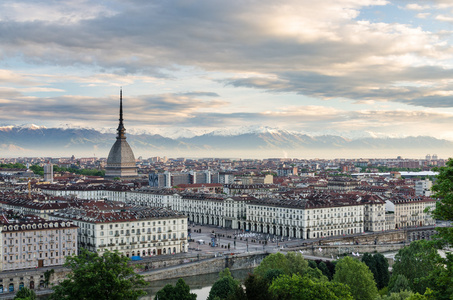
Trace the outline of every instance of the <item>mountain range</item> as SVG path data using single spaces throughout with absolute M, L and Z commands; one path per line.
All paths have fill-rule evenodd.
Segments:
M 453 148 L 453 142 L 426 136 L 391 138 L 384 138 L 362 137 L 352 139 L 336 135 L 311 136 L 307 134 L 268 127 L 244 128 L 233 131 L 229 130 L 217 131 L 196 135 L 191 135 L 186 131 L 179 137 L 166 137 L 159 134 L 145 133 L 127 134 L 127 140 L 137 156 L 149 157 L 156 156 L 213 157 L 292 157 L 308 158 L 313 157 L 376 157 L 380 155 L 396 157 L 398 155 L 423 157 L 428 153 L 448 156 Z M 85 128 L 49 128 L 33 125 L 25 126 L 0 126 L 0 149 L 2 157 L 33 156 L 65 156 L 69 155 L 106 157 L 115 140 L 115 133 L 107 130 L 103 131 Z

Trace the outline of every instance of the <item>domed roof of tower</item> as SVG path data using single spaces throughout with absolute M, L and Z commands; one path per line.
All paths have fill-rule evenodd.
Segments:
M 117 136 L 116 141 L 112 147 L 109 153 L 108 160 L 107 158 L 106 175 L 105 173 L 106 178 L 112 178 L 117 177 L 121 178 L 128 177 L 137 177 L 137 169 L 135 161 L 135 157 L 132 150 L 130 146 L 127 142 L 125 132 L 126 130 L 123 124 L 122 92 L 120 89 L 120 112 L 119 125 L 117 129 Z
M 135 168 L 135 157 L 133 152 L 130 146 L 126 140 L 125 138 L 117 138 L 116 142 L 115 142 L 110 151 L 109 154 L 107 161 L 107 166 L 117 165 L 118 164 L 125 165 L 125 164 L 134 166 Z

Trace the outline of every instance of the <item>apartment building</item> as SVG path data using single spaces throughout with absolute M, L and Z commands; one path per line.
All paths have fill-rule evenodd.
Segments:
M 428 210 L 434 208 L 436 203 L 436 199 L 421 196 L 417 197 L 405 196 L 395 196 L 386 201 L 386 209 L 391 212 L 394 211 L 395 224 L 395 228 L 402 228 L 435 225 L 435 221 L 430 213 L 424 211 L 428 208 Z
M 1 256 L 2 258 L 0 267 L 2 271 L 16 270 L 40 267 L 49 267 L 63 265 L 67 256 L 78 253 L 77 234 L 77 226 L 68 220 L 54 220 L 50 221 L 34 216 L 26 216 L 20 219 L 10 219 L 4 215 L 0 216 L 1 240 Z
M 50 215 L 51 219 L 55 218 L 73 221 L 78 227 L 79 247 L 94 252 L 117 251 L 128 257 L 135 256 L 144 256 L 174 254 L 188 251 L 187 230 L 187 217 L 180 213 L 160 207 L 129 206 L 124 203 L 102 200 L 84 202 L 77 207 L 72 207 Z

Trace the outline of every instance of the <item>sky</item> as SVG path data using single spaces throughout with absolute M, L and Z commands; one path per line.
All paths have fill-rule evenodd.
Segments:
M 356 0 L 259 0 L 203 0 L 159 1 L 143 0 L 99 1 L 89 0 L 41 1 L 1 0 L 0 8 L 0 126 L 32 124 L 49 127 L 83 127 L 107 130 L 117 128 L 119 91 L 123 90 L 125 126 L 128 132 L 153 132 L 169 136 L 265 126 L 316 135 L 335 134 L 347 137 L 399 137 L 424 135 L 453 140 L 453 131 L 449 129 L 453 121 L 453 0 L 414 1 Z

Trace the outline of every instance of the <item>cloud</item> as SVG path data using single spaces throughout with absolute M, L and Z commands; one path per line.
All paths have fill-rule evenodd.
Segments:
M 453 17 L 444 15 L 437 15 L 435 19 L 437 20 L 446 22 L 453 23 Z
M 416 17 L 421 19 L 425 19 L 431 15 L 431 13 L 418 13 L 416 16 Z
M 290 121 L 301 128 L 324 129 L 357 127 L 365 129 L 367 121 L 378 129 L 380 121 L 367 114 L 351 113 L 324 107 L 328 101 L 319 106 L 299 105 L 286 110 L 276 104 L 274 110 L 258 105 L 247 111 L 241 107 L 246 105 L 245 95 L 229 94 L 227 99 L 223 92 L 203 87 L 204 83 L 192 88 L 181 87 L 183 80 L 187 86 L 202 78 L 217 81 L 207 83 L 217 86 L 220 81 L 227 90 L 251 91 L 258 90 L 271 94 L 283 93 L 302 95 L 318 100 L 348 100 L 359 105 L 381 102 L 410 105 L 414 107 L 437 108 L 453 107 L 449 93 L 453 82 L 452 58 L 453 50 L 446 31 L 432 32 L 402 19 L 398 22 L 372 21 L 363 9 L 393 9 L 389 1 L 358 0 L 294 1 L 234 1 L 142 1 L 97 2 L 85 1 L 49 2 L 41 5 L 30 1 L 5 1 L 0 4 L 1 56 L 4 61 L 19 61 L 42 70 L 53 69 L 47 73 L 0 70 L 0 80 L 14 87 L 0 98 L 7 105 L 0 107 L 0 111 L 11 120 L 17 118 L 14 114 L 37 119 L 44 115 L 47 120 L 67 119 L 76 122 L 95 120 L 103 124 L 116 123 L 116 96 L 105 97 L 74 96 L 69 92 L 57 97 L 29 96 L 33 92 L 60 92 L 71 84 L 84 88 L 127 85 L 164 81 L 162 93 L 146 92 L 139 96 L 125 98 L 126 113 L 134 117 L 127 120 L 131 126 L 157 125 L 220 126 L 257 122 L 275 122 L 284 126 Z M 415 12 L 446 5 L 448 1 L 410 3 L 404 7 Z M 448 21 L 448 15 L 443 13 L 433 22 Z M 176 73 L 187 69 L 192 70 L 176 80 Z M 240 109 L 224 111 L 239 102 Z M 394 119 L 402 116 L 388 112 Z M 75 74 L 65 70 L 78 70 Z M 387 116 L 376 113 L 382 119 Z
M 23 22 L 29 22 L 42 21 L 50 23 L 68 24 L 72 23 L 76 23 L 82 20 L 93 19 L 102 15 L 107 16 L 111 16 L 114 12 L 107 7 L 99 4 L 94 3 L 94 1 L 81 0 L 77 1 L 51 2 L 47 3 L 43 2 L 38 3 L 26 1 L 4 0 L 0 5 L 0 20 L 10 21 L 11 20 Z
M 98 128 L 109 124 L 116 125 L 119 101 L 118 96 L 99 98 L 83 96 L 68 96 L 48 97 L 44 98 L 27 96 L 13 89 L 5 89 L 1 92 L 4 97 L 0 98 L 0 113 L 7 121 L 19 121 L 25 118 L 31 122 L 40 123 L 39 120 L 45 118 L 46 122 L 62 120 L 76 124 L 81 121 L 92 123 L 94 120 Z M 125 118 L 130 125 L 151 125 L 176 123 L 186 118 L 191 118 L 196 111 L 225 106 L 227 102 L 220 100 L 200 100 L 196 95 L 204 97 L 217 97 L 215 93 L 199 91 L 185 95 L 173 94 L 145 95 L 134 97 L 123 96 L 123 103 Z
M 406 9 L 411 10 L 421 11 L 424 10 L 432 8 L 428 5 L 422 5 L 415 3 L 410 3 L 405 6 Z
M 276 77 L 267 78 L 255 77 L 226 79 L 224 83 L 237 87 L 245 87 L 263 89 L 273 92 L 293 92 L 323 99 L 339 98 L 354 99 L 358 101 L 370 100 L 375 101 L 390 101 L 403 103 L 416 106 L 433 107 L 453 107 L 453 102 L 447 97 L 440 97 L 443 93 L 448 93 L 453 80 L 447 79 L 443 82 L 444 78 L 453 78 L 453 70 L 436 67 L 427 67 L 407 68 L 399 70 L 393 70 L 377 65 L 373 74 L 361 71 L 347 75 L 337 76 L 320 75 L 314 72 L 301 72 L 283 73 Z

